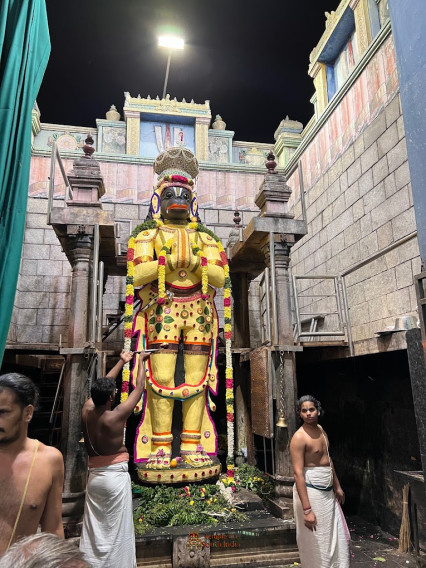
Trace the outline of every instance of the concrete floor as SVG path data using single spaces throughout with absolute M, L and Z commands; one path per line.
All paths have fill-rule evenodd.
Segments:
M 422 564 L 416 562 L 415 554 L 410 553 L 402 553 L 398 552 L 398 538 L 384 532 L 380 528 L 376 527 L 357 517 L 349 517 L 347 520 L 351 536 L 351 568 L 419 568 Z M 302 564 L 290 564 L 287 568 L 303 568 Z M 423 565 L 426 567 L 426 561 Z
M 416 568 L 417 564 L 414 554 L 398 552 L 398 538 L 384 532 L 378 528 L 356 517 L 348 518 L 348 525 L 350 530 L 352 543 L 351 548 L 352 566 L 357 568 L 378 567 L 382 566 L 385 568 Z

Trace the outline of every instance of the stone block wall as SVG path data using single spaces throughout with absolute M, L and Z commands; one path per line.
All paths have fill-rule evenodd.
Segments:
M 28 200 L 26 224 L 20 269 L 20 274 L 18 282 L 8 340 L 11 343 L 27 344 L 52 343 L 57 345 L 61 341 L 66 344 L 68 337 L 68 323 L 69 295 L 71 283 L 71 268 L 53 229 L 47 225 L 47 199 L 32 198 Z
M 374 119 L 311 186 L 305 187 L 308 228 L 308 234 L 293 247 L 291 261 L 293 275 L 345 275 L 352 333 L 356 353 L 373 352 L 378 348 L 369 340 L 377 338 L 376 332 L 394 325 L 396 316 L 417 315 L 413 276 L 420 271 L 420 259 L 416 237 L 411 238 L 384 254 L 379 253 L 416 231 L 403 123 L 398 93 L 377 115 Z M 325 311 L 327 300 L 305 298 L 301 305 L 307 312 Z M 307 293 L 326 295 L 325 284 L 317 281 L 303 281 L 302 288 Z M 301 218 L 301 203 L 297 199 L 292 201 L 295 218 Z M 289 180 L 289 185 L 294 188 L 299 179 L 294 173 Z M 378 258 L 361 266 L 362 262 L 377 254 Z M 323 324 L 333 329 L 331 320 Z

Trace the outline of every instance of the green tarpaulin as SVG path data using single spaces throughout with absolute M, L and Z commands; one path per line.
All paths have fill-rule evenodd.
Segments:
M 0 364 L 2 360 L 12 313 L 20 263 L 25 223 L 31 150 L 32 111 L 50 53 L 50 45 L 45 0 L 0 0 L 0 247 Z

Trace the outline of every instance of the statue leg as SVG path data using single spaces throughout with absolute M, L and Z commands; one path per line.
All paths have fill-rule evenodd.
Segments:
M 151 451 L 147 464 L 147 468 L 158 469 L 165 469 L 170 468 L 171 448 L 173 438 L 171 429 L 174 400 L 160 396 L 153 392 L 150 386 L 147 385 L 148 404 L 150 404 L 152 426 Z M 155 354 L 151 355 L 151 364 L 152 374 L 156 382 L 166 387 L 173 387 L 174 383 L 174 373 L 177 355 L 173 353 Z
M 183 427 L 181 437 L 181 455 L 184 461 L 195 467 L 212 464 L 212 460 L 204 451 L 201 441 L 201 427 L 203 415 L 206 411 L 206 404 L 207 388 L 203 388 L 201 393 L 182 402 L 183 414 Z M 205 355 L 185 354 L 184 357 L 185 362 L 186 382 L 191 385 L 199 384 L 202 380 L 205 374 L 209 358 Z

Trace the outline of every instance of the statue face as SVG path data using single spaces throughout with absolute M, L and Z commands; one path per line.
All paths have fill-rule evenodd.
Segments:
M 183 220 L 188 218 L 190 214 L 190 205 L 192 197 L 192 194 L 190 190 L 186 188 L 178 186 L 169 186 L 164 189 L 161 194 L 161 216 L 165 219 L 170 219 Z

